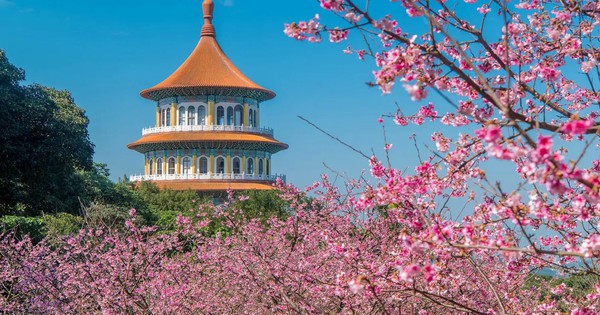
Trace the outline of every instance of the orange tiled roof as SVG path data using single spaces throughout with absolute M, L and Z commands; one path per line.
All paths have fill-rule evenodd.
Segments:
M 240 182 L 218 181 L 212 180 L 208 181 L 196 180 L 172 180 L 170 181 L 153 181 L 160 189 L 183 190 L 210 191 L 225 191 L 230 189 L 233 190 L 270 190 L 277 189 L 270 184 L 272 183 L 267 181 L 255 182 Z
M 251 97 L 261 101 L 273 98 L 275 93 L 260 86 L 253 82 L 240 71 L 226 56 L 215 39 L 215 33 L 212 21 L 213 4 L 211 0 L 205 0 L 203 4 L 204 18 L 204 24 L 202 28 L 200 41 L 194 50 L 180 67 L 165 80 L 151 88 L 142 91 L 139 95 L 148 99 L 157 100 L 173 96 L 189 96 L 206 94 L 244 96 Z
M 253 143 L 259 143 L 270 147 L 272 152 L 271 153 L 277 152 L 288 148 L 288 145 L 269 137 L 257 134 L 234 132 L 168 132 L 164 133 L 158 133 L 146 135 L 134 142 L 127 145 L 128 148 L 142 153 L 146 151 L 144 147 L 148 145 L 157 144 L 182 143 L 183 142 L 189 143 L 208 142 L 220 142 L 236 144 Z

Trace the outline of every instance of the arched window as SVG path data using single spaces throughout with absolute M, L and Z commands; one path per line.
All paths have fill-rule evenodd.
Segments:
M 259 159 L 258 162 L 258 174 L 259 176 L 263 176 L 264 172 L 263 174 L 264 170 L 263 159 Z
M 201 125 L 205 125 L 206 123 L 206 108 L 203 106 L 199 106 L 198 111 L 198 124 Z
M 208 161 L 207 157 L 203 157 L 200 157 L 198 161 L 198 172 L 201 174 L 207 174 L 208 172 Z
M 234 121 L 233 112 L 233 108 L 231 107 L 227 107 L 227 125 L 233 125 Z
M 154 159 L 150 159 L 149 162 L 149 175 L 153 175 L 154 171 L 154 165 L 155 161 Z
M 243 123 L 243 107 L 240 105 L 236 105 L 235 107 L 234 114 L 235 118 L 234 120 L 235 126 L 241 126 Z
M 184 157 L 181 162 L 181 174 L 186 175 L 192 174 L 191 173 L 191 159 L 188 157 Z
M 196 125 L 196 112 L 195 107 L 191 106 L 189 106 L 187 111 L 187 115 L 188 125 Z
M 225 173 L 225 161 L 223 157 L 218 157 L 216 160 L 216 167 L 217 173 L 221 174 Z
M 254 125 L 253 113 L 254 111 L 255 110 L 251 109 L 249 111 L 249 126 L 253 127 Z
M 224 120 L 224 108 L 222 106 L 218 106 L 217 109 L 217 125 L 224 125 L 225 121 Z
M 257 110 L 253 111 L 253 117 L 254 127 L 260 127 L 258 126 L 257 117 Z
M 246 170 L 246 174 L 253 175 L 254 173 L 254 158 L 249 158 L 247 159 Z
M 159 176 L 163 174 L 163 160 L 162 158 L 158 158 L 156 161 L 156 175 L 160 175 Z
M 270 176 L 270 160 L 268 159 L 264 160 L 266 161 L 266 166 L 265 168 L 267 177 L 269 174 Z
M 165 110 L 165 126 L 171 126 L 171 112 L 170 108 L 169 108 Z
M 180 125 L 181 126 L 186 124 L 186 112 L 185 107 L 181 106 L 180 108 L 179 106 L 178 115 L 179 116 L 178 125 Z
M 175 164 L 175 159 L 176 158 L 172 157 L 167 160 L 168 174 L 171 175 L 175 174 L 175 168 L 176 162 Z
M 241 172 L 241 161 L 239 157 L 234 157 L 232 160 L 232 169 L 234 174 L 240 174 Z

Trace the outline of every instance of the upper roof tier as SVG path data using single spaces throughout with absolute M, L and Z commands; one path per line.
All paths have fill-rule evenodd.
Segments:
M 143 90 L 140 95 L 146 99 L 157 100 L 175 96 L 214 95 L 237 96 L 251 97 L 261 102 L 275 97 L 275 93 L 256 84 L 243 74 L 229 59 L 222 50 L 216 40 L 216 36 L 212 20 L 212 15 L 214 6 L 212 0 L 204 0 L 203 4 L 204 24 L 202 28 L 199 43 L 183 64 L 173 73 L 163 81 L 151 88 Z

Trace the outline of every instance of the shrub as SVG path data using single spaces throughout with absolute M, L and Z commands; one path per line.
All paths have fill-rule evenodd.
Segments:
M 2 234 L 9 233 L 13 233 L 18 239 L 22 239 L 25 235 L 29 235 L 32 241 L 37 243 L 45 237 L 47 229 L 45 220 L 40 217 L 30 217 L 22 216 L 8 215 L 0 217 L 0 231 Z

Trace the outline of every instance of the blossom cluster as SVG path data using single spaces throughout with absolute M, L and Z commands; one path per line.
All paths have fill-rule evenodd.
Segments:
M 600 141 L 598 47 L 596 39 L 600 36 L 600 4 L 592 0 L 569 2 L 550 0 L 493 1 L 482 5 L 473 0 L 429 2 L 396 0 L 390 2 L 403 8 L 389 13 L 375 13 L 374 4 L 365 5 L 354 0 L 346 0 L 335 10 L 322 6 L 341 18 L 342 25 L 330 28 L 322 24 L 321 30 L 344 29 L 364 35 L 364 47 L 374 59 L 373 84 L 385 94 L 394 92 L 418 103 L 430 100 L 426 106 L 404 102 L 395 113 L 381 115 L 380 124 L 389 116 L 399 126 L 442 123 L 429 135 L 436 149 L 418 165 L 384 166 L 376 156 L 370 158 L 371 174 L 379 181 L 355 199 L 354 207 L 385 209 L 385 215 L 399 224 L 398 238 L 408 252 L 436 251 L 429 259 L 445 261 L 444 251 L 451 253 L 459 249 L 471 254 L 483 249 L 506 258 L 506 269 L 525 266 L 530 270 L 551 269 L 563 275 L 575 273 L 600 274 L 597 263 L 600 258 Z M 572 297 L 564 297 L 571 307 L 547 299 L 532 307 L 532 313 L 571 310 L 573 314 L 594 314 L 599 311 Z M 421 273 L 428 260 L 419 260 L 420 265 L 405 264 L 398 269 L 403 279 Z M 555 286 L 550 291 L 557 296 L 570 293 L 567 287 Z M 364 49 L 353 41 L 345 53 L 354 53 Z M 587 295 L 594 299 L 598 293 L 592 289 Z M 433 101 L 432 91 L 444 99 Z M 518 313 L 504 309 L 499 313 Z M 345 16 L 361 17 L 355 21 Z M 406 169 L 414 169 L 414 174 L 407 173 Z M 397 83 L 404 88 L 396 91 Z

